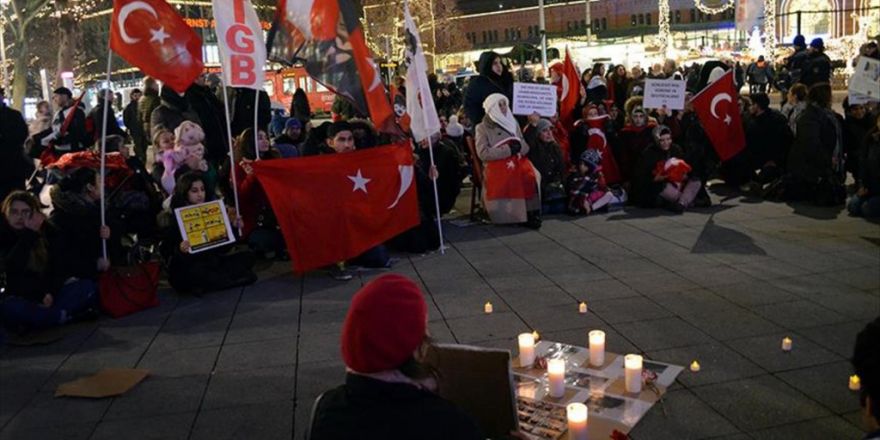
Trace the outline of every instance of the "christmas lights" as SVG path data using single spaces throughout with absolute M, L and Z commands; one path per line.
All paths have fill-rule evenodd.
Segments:
M 727 0 L 726 4 L 716 7 L 712 7 L 704 5 L 701 0 L 694 0 L 694 4 L 697 9 L 706 14 L 712 15 L 721 13 L 735 6 L 735 0 Z
M 657 38 L 657 45 L 659 48 L 660 52 L 664 57 L 668 57 L 668 53 L 671 43 L 671 33 L 669 19 L 670 15 L 669 0 L 659 0 L 658 5 L 659 12 L 658 21 L 659 32 Z
M 765 53 L 769 59 L 774 59 L 775 52 L 777 44 L 776 33 L 776 11 L 777 5 L 776 0 L 764 0 L 764 38 Z

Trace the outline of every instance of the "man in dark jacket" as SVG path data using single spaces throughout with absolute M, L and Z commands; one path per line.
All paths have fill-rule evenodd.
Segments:
M 135 88 L 130 92 L 130 101 L 123 111 L 123 121 L 134 144 L 134 149 L 135 155 L 142 163 L 146 163 L 146 148 L 149 143 L 145 134 L 143 124 L 138 112 L 138 104 L 143 94 L 140 89 Z
M 768 183 L 782 175 L 792 140 L 793 136 L 789 128 L 787 119 L 779 112 L 770 108 L 770 100 L 766 94 L 760 93 L 751 96 L 751 104 L 749 110 L 751 117 L 746 127 L 747 151 L 749 156 L 750 172 L 760 169 L 757 179 L 760 183 Z
M 477 122 L 482 121 L 485 114 L 483 107 L 484 100 L 491 94 L 498 93 L 505 95 L 512 103 L 513 76 L 498 54 L 490 51 L 482 53 L 478 62 L 478 76 L 471 77 L 464 96 L 464 110 L 470 120 Z
M 0 200 L 5 199 L 6 195 L 16 189 L 24 189 L 28 171 L 24 157 L 24 143 L 28 135 L 28 128 L 20 112 L 7 106 L 5 102 L 5 90 L 0 87 Z
M 201 126 L 201 121 L 198 114 L 194 111 L 184 94 L 179 94 L 175 91 L 166 85 L 162 87 L 161 94 L 161 103 L 153 112 L 150 118 L 150 132 L 154 134 L 159 127 L 173 132 L 185 119 L 196 123 Z
M 52 121 L 52 133 L 42 139 L 43 145 L 54 144 L 54 153 L 58 156 L 70 152 L 82 151 L 92 143 L 86 130 L 86 115 L 82 108 L 74 103 L 71 90 L 61 86 L 53 92 L 53 100 L 55 107 L 59 109 Z M 63 130 L 67 117 L 73 111 L 69 125 Z
M 803 35 L 797 35 L 793 41 L 793 47 L 795 48 L 795 52 L 788 58 L 787 58 L 785 66 L 790 76 L 790 83 L 793 84 L 802 82 L 803 71 L 807 63 L 807 59 L 809 54 L 806 47 L 805 39 Z
M 160 91 L 158 83 L 156 80 L 150 77 L 146 77 L 143 82 L 144 88 L 144 94 L 138 104 L 138 115 L 144 130 L 144 134 L 150 142 L 152 140 L 151 123 L 152 112 L 159 106 L 161 102 L 159 94 Z
M 831 89 L 829 84 L 818 84 L 810 88 L 808 96 L 808 105 L 798 118 L 796 136 L 789 154 L 787 165 L 789 176 L 789 183 L 786 187 L 786 198 L 792 201 L 815 200 L 820 182 L 830 185 L 834 175 L 835 157 L 839 158 L 842 154 L 840 142 L 841 138 L 841 127 L 836 115 L 830 108 L 831 98 Z
M 206 84 L 203 75 L 186 90 L 185 97 L 193 111 L 197 114 L 206 137 L 203 142 L 205 148 L 205 159 L 215 164 L 226 159 L 229 150 L 224 109 L 222 103 Z
M 103 89 L 97 95 L 98 103 L 89 113 L 87 122 L 87 126 L 91 131 L 91 136 L 94 143 L 100 147 L 100 142 L 102 134 L 102 128 L 104 125 L 104 105 L 108 105 L 106 117 L 106 136 L 116 135 L 125 138 L 125 133 L 120 127 L 115 115 L 113 105 L 114 95 L 111 90 Z
M 774 75 L 772 68 L 762 54 L 757 61 L 749 65 L 746 73 L 750 87 L 750 93 L 766 93 L 768 84 L 772 83 Z
M 233 137 L 237 137 L 242 132 L 246 129 L 254 127 L 254 118 L 255 90 L 247 88 L 236 88 L 231 106 L 232 116 L 231 128 Z M 265 91 L 259 90 L 259 111 L 257 124 L 260 130 L 269 133 L 268 129 L 271 119 L 271 102 L 268 95 Z
M 857 104 L 849 105 L 849 98 L 844 98 L 843 107 L 845 118 L 843 125 L 843 146 L 846 157 L 845 169 L 853 174 L 857 185 L 859 182 L 859 171 L 860 167 L 859 160 L 866 143 L 868 134 L 874 126 L 874 118 L 868 115 L 866 107 L 861 104 Z
M 824 41 L 820 38 L 816 38 L 811 41 L 802 77 L 800 81 L 809 87 L 816 83 L 830 82 L 832 70 L 830 58 L 825 53 Z

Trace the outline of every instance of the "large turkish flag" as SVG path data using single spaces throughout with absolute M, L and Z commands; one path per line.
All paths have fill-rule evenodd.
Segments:
M 417 225 L 420 221 L 411 146 L 405 143 L 346 153 L 287 159 L 265 160 L 253 163 L 254 170 L 271 204 L 286 241 L 295 272 L 302 272 L 358 256 L 367 250 Z
M 566 54 L 563 66 L 562 82 L 563 86 L 561 95 L 559 99 L 560 103 L 559 119 L 563 122 L 565 129 L 569 130 L 573 127 L 574 123 L 580 116 L 574 114 L 575 109 L 580 99 L 580 75 L 566 47 Z
M 738 104 L 738 95 L 734 84 L 733 69 L 731 69 L 714 82 L 707 86 L 692 99 L 695 109 L 705 131 L 721 160 L 725 161 L 733 157 L 745 148 L 745 137 Z
M 199 37 L 182 19 L 173 7 L 163 0 L 114 0 L 110 39 L 110 47 L 124 59 L 148 75 L 158 79 L 179 93 L 183 93 L 203 71 L 202 50 L 202 43 Z

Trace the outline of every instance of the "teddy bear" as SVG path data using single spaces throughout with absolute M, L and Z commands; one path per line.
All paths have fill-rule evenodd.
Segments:
M 203 143 L 205 136 L 203 129 L 196 123 L 189 121 L 183 121 L 175 131 L 175 136 L 178 149 L 184 153 L 184 162 L 191 170 L 208 171 L 208 166 L 207 162 L 204 158 L 205 150 Z

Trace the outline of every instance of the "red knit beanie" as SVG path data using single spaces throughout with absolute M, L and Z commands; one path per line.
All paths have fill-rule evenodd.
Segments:
M 399 368 L 421 344 L 426 334 L 427 318 L 427 307 L 422 293 L 416 284 L 404 276 L 395 274 L 388 274 L 379 277 L 362 287 L 354 296 L 343 326 L 341 346 L 343 360 L 350 369 L 362 373 L 371 373 Z

